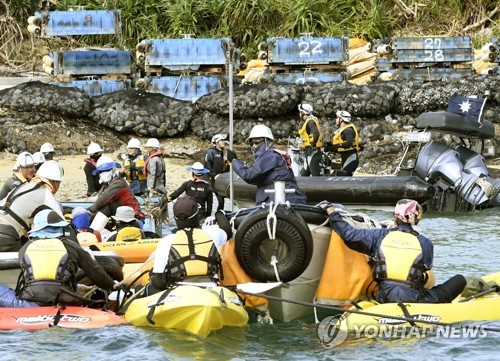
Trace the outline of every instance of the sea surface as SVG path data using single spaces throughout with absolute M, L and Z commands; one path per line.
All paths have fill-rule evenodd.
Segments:
M 161 331 L 150 328 L 138 328 L 126 325 L 90 330 L 73 330 L 54 328 L 34 332 L 22 331 L 0 332 L 0 348 L 1 360 L 108 360 L 311 360 L 499 360 L 500 333 L 490 332 L 474 338 L 452 337 L 427 337 L 359 339 L 350 338 L 338 346 L 326 350 L 320 342 L 315 324 L 296 321 L 289 323 L 261 324 L 253 322 L 244 328 L 224 328 L 204 339 L 195 337 L 179 331 Z M 434 241 L 434 268 L 438 284 L 457 273 L 478 276 L 494 273 L 500 269 L 500 211 L 495 209 L 464 214 L 427 214 L 418 227 L 421 232 Z M 378 220 L 390 219 L 390 213 L 378 211 L 368 211 L 369 215 Z M 500 321 L 474 324 L 500 328 Z

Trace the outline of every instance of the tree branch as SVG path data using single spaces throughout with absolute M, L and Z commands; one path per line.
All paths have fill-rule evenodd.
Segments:
M 500 10 L 500 6 L 496 6 L 490 13 L 482 19 L 466 27 L 462 30 L 462 33 L 466 33 L 479 27 L 483 25 L 486 21 L 491 20 L 492 17 Z
M 416 18 L 416 13 L 412 10 L 401 0 L 392 0 L 393 2 L 406 16 Z

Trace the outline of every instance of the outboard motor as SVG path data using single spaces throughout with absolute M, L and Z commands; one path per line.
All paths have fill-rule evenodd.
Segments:
M 483 157 L 469 149 L 459 145 L 455 150 L 438 142 L 432 141 L 423 147 L 418 157 L 415 169 L 418 175 L 430 183 L 435 183 L 441 180 L 445 181 L 447 185 L 439 185 L 444 190 L 449 189 L 453 190 L 457 197 L 466 201 L 472 205 L 477 206 L 487 202 L 494 206 L 500 205 L 500 179 L 494 179 L 488 176 L 488 172 Z

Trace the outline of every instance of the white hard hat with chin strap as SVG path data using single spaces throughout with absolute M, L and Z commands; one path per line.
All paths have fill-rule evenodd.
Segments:
M 141 147 L 141 145 L 139 139 L 135 138 L 131 138 L 133 139 L 130 139 L 127 145 L 127 148 L 130 149 L 135 148 L 140 149 Z
M 351 114 L 349 112 L 342 110 L 340 110 L 336 112 L 337 117 L 341 119 L 343 121 L 349 123 L 351 122 Z
M 103 150 L 97 143 L 91 142 L 88 147 L 87 150 L 87 155 L 92 155 L 94 154 L 103 152 Z
M 43 154 L 54 152 L 54 147 L 49 143 L 45 143 L 41 145 L 40 152 L 45 153 Z
M 271 140 L 275 140 L 274 139 L 272 132 L 270 128 L 262 124 L 258 124 L 253 127 L 247 139 L 249 140 L 255 138 L 266 138 Z

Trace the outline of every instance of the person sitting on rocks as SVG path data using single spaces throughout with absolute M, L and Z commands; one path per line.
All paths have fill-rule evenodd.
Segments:
M 101 189 L 102 185 L 99 181 L 99 175 L 94 173 L 98 159 L 102 156 L 103 150 L 97 143 L 91 142 L 87 149 L 87 154 L 89 157 L 84 159 L 85 164 L 83 169 L 86 177 L 87 187 L 87 191 L 86 195 L 89 197 L 97 194 L 100 189 Z
M 176 190 L 167 197 L 169 202 L 179 197 L 182 193 L 195 199 L 201 207 L 199 213 L 199 219 L 202 220 L 211 215 L 213 200 L 213 196 L 210 183 L 207 181 L 202 179 L 203 175 L 208 173 L 210 171 L 204 168 L 200 162 L 195 162 L 191 167 L 187 167 L 186 170 L 191 171 L 192 179 L 185 182 Z
M 15 169 L 13 175 L 5 181 L 0 192 L 0 199 L 4 199 L 10 191 L 15 188 L 24 183 L 28 182 L 35 176 L 36 170 L 36 163 L 34 158 L 32 154 L 28 152 L 21 152 L 18 156 L 15 165 L 13 169 Z
M 108 242 L 115 241 L 134 241 L 146 238 L 146 236 L 142 229 L 144 223 L 141 221 L 135 218 L 135 214 L 133 208 L 126 206 L 122 206 L 117 208 L 115 215 L 110 217 L 115 221 L 116 228 L 110 233 L 104 235 L 103 240 Z

